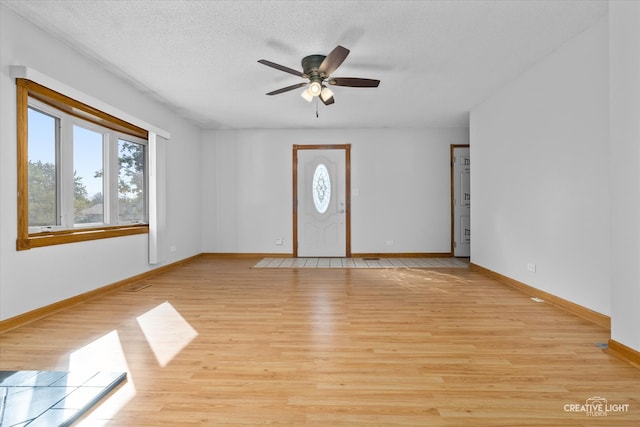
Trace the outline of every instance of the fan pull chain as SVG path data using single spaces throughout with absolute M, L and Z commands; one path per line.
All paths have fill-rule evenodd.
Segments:
M 320 97 L 316 97 L 316 117 L 319 118 L 318 107 L 318 103 L 319 105 L 318 98 Z

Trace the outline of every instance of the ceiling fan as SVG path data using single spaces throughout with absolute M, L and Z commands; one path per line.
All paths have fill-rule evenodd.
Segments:
M 311 102 L 314 97 L 319 97 L 322 102 L 326 105 L 330 105 L 335 102 L 333 92 L 329 89 L 327 85 L 364 88 L 371 87 L 378 87 L 380 80 L 348 77 L 331 77 L 331 74 L 341 65 L 351 51 L 339 45 L 327 55 L 311 55 L 307 56 L 302 59 L 302 72 L 267 60 L 262 59 L 257 62 L 265 65 L 309 80 L 308 81 L 292 85 L 266 93 L 266 95 L 276 95 L 303 87 L 308 86 L 301 94 L 304 99 Z

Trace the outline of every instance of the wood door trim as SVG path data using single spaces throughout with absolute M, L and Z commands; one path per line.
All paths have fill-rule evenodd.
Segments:
M 454 256 L 455 250 L 454 246 L 455 242 L 455 230 L 454 223 L 455 219 L 454 215 L 455 204 L 454 200 L 455 196 L 454 178 L 454 152 L 456 148 L 468 148 L 471 146 L 468 144 L 451 144 L 450 147 L 450 204 L 451 230 L 450 255 Z
M 298 256 L 298 156 L 298 150 L 327 150 L 336 149 L 345 151 L 345 217 L 345 231 L 346 235 L 345 252 L 345 257 L 351 257 L 351 217 L 350 213 L 351 197 L 350 155 L 351 144 L 305 145 L 300 145 L 294 144 L 292 147 L 292 195 L 293 223 L 292 244 L 293 258 Z

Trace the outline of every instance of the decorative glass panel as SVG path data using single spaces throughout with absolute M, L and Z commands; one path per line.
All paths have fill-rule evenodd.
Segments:
M 319 164 L 316 168 L 313 176 L 312 191 L 314 203 L 316 209 L 318 213 L 322 214 L 326 212 L 330 203 L 331 191 L 331 184 L 328 170 L 324 164 Z

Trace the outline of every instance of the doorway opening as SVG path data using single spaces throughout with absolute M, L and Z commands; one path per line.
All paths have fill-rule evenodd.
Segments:
M 350 182 L 350 144 L 343 145 L 293 145 L 292 161 L 293 229 L 293 257 L 351 257 Z
M 451 252 L 454 257 L 470 257 L 471 228 L 470 225 L 470 205 L 471 201 L 470 188 L 470 153 L 469 145 L 450 145 L 451 172 Z

